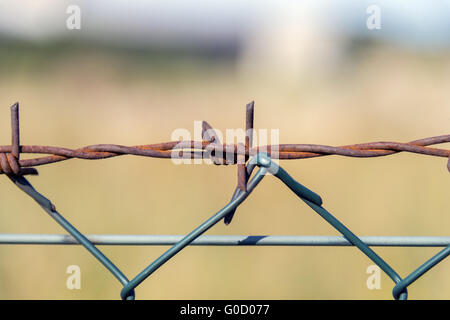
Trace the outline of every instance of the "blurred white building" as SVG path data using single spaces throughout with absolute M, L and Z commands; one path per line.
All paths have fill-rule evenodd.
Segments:
M 319 3 L 304 2 L 288 2 L 281 6 L 274 6 L 258 19 L 258 23 L 252 26 L 243 43 L 241 58 L 242 71 L 255 76 L 271 76 L 290 81 L 302 76 L 317 72 L 317 70 L 325 71 L 332 71 L 339 63 L 343 55 L 345 47 L 344 38 L 329 25 L 326 18 L 327 8 Z

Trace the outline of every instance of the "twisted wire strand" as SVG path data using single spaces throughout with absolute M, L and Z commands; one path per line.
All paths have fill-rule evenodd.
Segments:
M 407 152 L 433 156 L 449 158 L 448 167 L 450 172 L 450 150 L 428 147 L 432 145 L 450 142 L 450 134 L 415 140 L 407 143 L 393 142 L 380 142 L 364 143 L 334 147 L 334 146 L 311 144 L 285 144 L 260 146 L 252 147 L 254 125 L 254 101 L 246 105 L 246 131 L 245 144 L 222 144 L 212 126 L 204 120 L 202 124 L 202 135 L 203 141 L 174 141 L 152 144 L 132 146 L 125 146 L 113 144 L 97 144 L 75 149 L 54 146 L 20 145 L 19 130 L 19 104 L 15 103 L 11 108 L 12 140 L 11 145 L 0 146 L 0 173 L 20 175 L 31 174 L 38 174 L 34 167 L 67 160 L 72 158 L 93 160 L 104 159 L 124 155 L 131 155 L 167 159 L 173 158 L 196 159 L 211 159 L 214 164 L 219 165 L 238 164 L 238 188 L 245 192 L 249 177 L 246 173 L 245 164 L 249 157 L 265 151 L 270 157 L 283 160 L 294 159 L 302 159 L 332 155 L 351 157 L 377 157 L 390 155 L 400 152 Z M 20 153 L 41 154 L 48 156 L 20 160 Z
M 23 167 L 33 167 L 58 162 L 74 158 L 91 160 L 104 159 L 124 155 L 132 155 L 168 159 L 172 158 L 175 150 L 179 150 L 178 156 L 182 158 L 205 158 L 207 148 L 212 146 L 215 152 L 221 152 L 225 155 L 232 154 L 234 160 L 238 157 L 238 146 L 212 143 L 208 141 L 172 141 L 149 145 L 126 146 L 111 144 L 100 144 L 87 146 L 77 149 L 49 146 L 26 145 L 20 146 L 20 153 L 41 154 L 49 154 L 49 156 L 18 160 L 18 166 Z M 450 135 L 443 135 L 412 141 L 408 143 L 392 142 L 377 142 L 348 145 L 336 147 L 324 145 L 308 144 L 285 144 L 254 147 L 244 153 L 247 157 L 264 150 L 272 157 L 274 155 L 283 160 L 294 159 L 302 159 L 333 155 L 352 157 L 377 157 L 390 155 L 400 152 L 407 152 L 446 158 L 450 157 L 450 150 L 428 147 L 433 145 L 450 142 Z M 0 154 L 10 154 L 13 146 L 0 146 Z M 8 171 L 4 157 L 1 160 L 2 167 Z M 14 162 L 8 159 L 8 163 L 12 166 Z M 237 164 L 236 160 L 227 164 Z

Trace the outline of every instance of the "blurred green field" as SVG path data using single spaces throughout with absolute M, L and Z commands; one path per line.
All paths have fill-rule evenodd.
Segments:
M 169 141 L 173 130 L 179 128 L 193 129 L 193 120 L 205 120 L 220 130 L 245 127 L 245 103 L 255 99 L 255 127 L 280 130 L 280 143 L 310 143 L 338 145 L 375 141 L 406 141 L 448 133 L 450 114 L 450 58 L 445 56 L 421 56 L 382 47 L 362 52 L 352 65 L 326 77 L 310 75 L 294 83 L 263 72 L 256 76 L 241 72 L 233 61 L 199 61 L 190 58 L 162 60 L 142 54 L 141 58 L 90 51 L 70 52 L 42 58 L 12 53 L 0 66 L 0 145 L 10 144 L 9 105 L 20 102 L 22 144 L 53 145 L 73 148 L 98 143 L 133 145 Z M 176 166 L 168 160 L 123 156 L 100 161 L 71 160 L 38 168 L 40 175 L 29 179 L 37 189 L 51 199 L 61 213 L 81 231 L 88 234 L 186 234 L 226 204 L 232 195 L 236 182 L 235 166 L 188 165 Z M 373 263 L 355 248 L 295 247 L 188 247 L 136 289 L 137 299 L 390 299 L 393 282 L 383 274 L 380 290 L 368 290 L 366 268 Z M 450 178 L 445 159 L 412 154 L 399 154 L 383 158 L 358 159 L 333 156 L 314 159 L 280 162 L 291 175 L 322 196 L 326 208 L 358 235 L 407 235 L 448 236 L 450 204 L 449 197 Z M 118 299 L 121 285 L 80 246 L 42 246 L 0 245 L 0 299 Z M 338 235 L 333 229 L 275 179 L 268 177 L 238 210 L 231 226 L 219 224 L 206 233 L 221 235 Z M 0 181 L 0 233 L 63 233 L 62 229 L 4 176 Z M 162 253 L 166 247 L 100 247 L 130 279 Z M 411 285 L 408 292 L 411 299 L 449 299 L 448 259 Z M 407 275 L 440 249 L 434 248 L 374 248 L 402 276 Z M 66 267 L 73 264 L 80 265 L 82 274 L 82 290 L 66 289 Z

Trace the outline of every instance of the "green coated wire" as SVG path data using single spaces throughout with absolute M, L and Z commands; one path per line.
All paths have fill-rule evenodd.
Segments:
M 126 299 L 132 290 L 170 259 L 197 238 L 216 224 L 231 212 L 237 208 L 249 195 L 264 177 L 268 171 L 264 168 L 260 168 L 252 179 L 249 181 L 246 192 L 242 192 L 238 195 L 224 207 L 219 211 L 170 248 L 152 263 L 148 266 L 134 278 L 122 289 L 121 294 L 122 299 Z
M 122 299 L 131 300 L 135 298 L 134 289 L 165 263 L 200 236 L 224 218 L 230 221 L 236 209 L 249 195 L 267 174 L 273 174 L 281 181 L 294 193 L 325 220 L 344 236 L 347 240 L 355 246 L 384 271 L 396 284 L 393 290 L 394 299 L 407 300 L 407 287 L 429 270 L 450 255 L 450 245 L 445 248 L 403 279 L 396 273 L 392 267 L 388 264 L 357 236 L 323 207 L 321 197 L 295 180 L 282 168 L 277 164 L 265 153 L 259 153 L 249 161 L 247 170 L 251 173 L 256 165 L 259 169 L 248 184 L 246 192 L 237 189 L 233 195 L 232 200 L 223 208 L 175 244 L 130 281 L 126 277 L 114 264 L 81 233 L 57 212 L 53 204 L 46 198 L 38 192 L 34 188 L 23 176 L 7 175 L 11 180 L 23 191 L 36 201 L 47 213 L 106 267 L 124 286 L 120 294 Z
M 56 210 L 55 206 L 46 198 L 41 194 L 35 190 L 33 186 L 22 176 L 8 175 L 9 179 L 18 187 L 37 202 L 50 216 L 70 234 L 94 256 L 99 261 L 117 278 L 122 285 L 126 285 L 129 282 L 127 278 L 115 265 L 80 232 L 61 215 Z M 133 300 L 135 296 L 133 291 L 129 293 L 128 299 Z
M 269 158 L 266 154 L 260 153 L 258 156 L 258 164 L 268 168 L 268 170 L 289 187 L 294 193 L 317 213 L 337 230 L 350 242 L 358 248 L 377 265 L 397 284 L 401 282 L 401 277 L 379 256 L 368 246 L 322 206 L 322 199 L 315 193 L 302 185 L 292 178 L 288 173 Z M 405 287 L 404 290 L 400 295 L 400 299 L 407 299 L 407 292 Z
M 420 277 L 426 272 L 450 255 L 450 245 L 449 245 L 427 261 L 422 265 L 401 281 L 393 288 L 393 296 L 397 300 L 403 291 L 407 287 L 415 281 Z

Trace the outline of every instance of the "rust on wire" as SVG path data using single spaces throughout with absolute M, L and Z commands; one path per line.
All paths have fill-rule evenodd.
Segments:
M 238 179 L 238 183 L 237 185 L 239 189 L 245 192 L 247 191 L 247 183 L 246 172 L 245 157 L 246 159 L 245 150 L 245 146 L 241 143 L 238 144 L 237 166 Z
M 11 155 L 15 157 L 18 161 L 19 160 L 20 154 L 20 139 L 19 118 L 19 105 L 17 101 L 12 107 L 11 105 L 11 112 L 12 134 L 12 146 Z
M 21 168 L 21 165 L 19 161 L 20 155 L 20 141 L 19 118 L 19 103 L 17 102 L 10 107 L 11 113 L 11 120 L 12 138 L 10 150 L 6 151 L 0 151 L 0 173 L 4 173 L 10 175 L 37 175 L 37 170 L 33 168 Z
M 247 190 L 247 185 L 249 177 L 247 174 L 246 163 L 249 158 L 250 150 L 252 146 L 253 138 L 254 114 L 254 101 L 252 101 L 246 105 L 246 124 L 245 131 L 245 155 L 238 155 L 238 165 L 237 163 L 238 171 L 238 188 L 246 193 Z
M 246 135 L 245 146 L 234 144 L 229 145 L 221 143 L 217 134 L 211 126 L 204 120 L 203 125 L 203 141 L 173 141 L 148 145 L 126 146 L 111 144 L 101 144 L 86 146 L 78 149 L 74 149 L 52 146 L 20 145 L 19 130 L 19 103 L 14 104 L 11 108 L 12 130 L 12 145 L 0 146 L 0 173 L 20 175 L 37 174 L 37 170 L 32 167 L 63 161 L 74 158 L 81 159 L 104 159 L 124 155 L 132 155 L 168 159 L 172 158 L 174 153 L 180 158 L 210 158 L 214 164 L 238 164 L 239 188 L 244 191 L 248 178 L 245 168 L 245 163 L 249 156 L 254 155 L 260 151 L 265 151 L 270 155 L 275 154 L 280 160 L 295 159 L 302 159 L 332 155 L 351 157 L 377 157 L 390 155 L 400 152 L 407 152 L 439 157 L 449 158 L 447 167 L 450 171 L 450 150 L 442 149 L 429 146 L 450 142 L 450 134 L 411 141 L 407 143 L 393 142 L 374 142 L 333 147 L 333 146 L 310 144 L 286 144 L 262 146 L 252 146 L 254 105 L 252 101 L 246 107 Z M 45 156 L 29 159 L 20 159 L 20 153 L 40 154 Z

